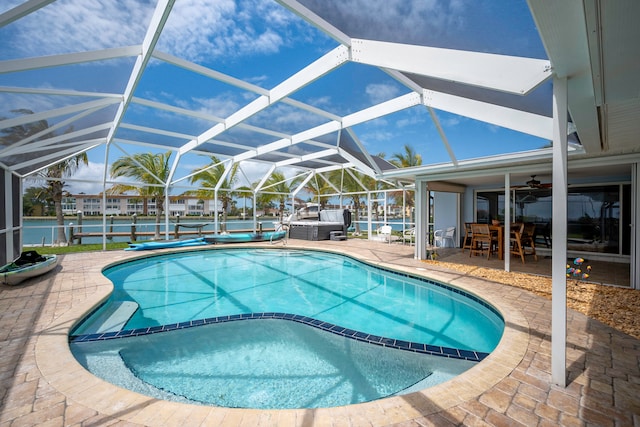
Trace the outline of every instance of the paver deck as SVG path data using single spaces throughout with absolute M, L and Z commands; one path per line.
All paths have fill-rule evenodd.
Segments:
M 110 263 L 150 253 L 115 251 L 65 255 L 54 272 L 14 287 L 0 286 L 0 400 L 0 426 L 96 426 L 100 425 L 191 426 L 449 426 L 456 425 L 539 426 L 554 425 L 640 426 L 640 341 L 571 310 L 568 315 L 568 387 L 562 388 L 551 384 L 550 365 L 550 334 L 551 302 L 525 291 L 434 267 L 413 259 L 413 247 L 352 239 L 347 241 L 310 242 L 291 240 L 288 247 L 318 248 L 349 254 L 370 262 L 419 275 L 430 277 L 473 292 L 496 306 L 504 315 L 507 327 L 498 348 L 484 361 L 451 381 L 416 393 L 345 407 L 302 410 L 245 410 L 192 405 L 158 400 L 116 387 L 95 377 L 83 369 L 71 355 L 67 342 L 67 334 L 74 323 L 109 294 L 112 285 L 101 274 L 102 268 Z

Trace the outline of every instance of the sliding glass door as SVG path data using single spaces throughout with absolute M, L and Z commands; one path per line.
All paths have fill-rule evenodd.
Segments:
M 630 184 L 611 185 L 576 187 L 570 187 L 568 193 L 568 236 L 567 243 L 570 250 L 628 255 L 630 250 L 629 232 L 622 224 L 630 224 Z M 536 244 L 541 247 L 551 247 L 552 242 L 551 229 L 552 217 L 551 188 L 523 188 L 512 190 L 511 222 L 535 223 L 536 227 Z M 504 222 L 505 200 L 504 191 L 496 191 L 476 192 L 476 222 L 487 223 L 495 219 Z

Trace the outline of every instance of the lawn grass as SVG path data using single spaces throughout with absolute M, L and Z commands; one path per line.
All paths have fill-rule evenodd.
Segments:
M 42 254 L 54 254 L 58 255 L 61 254 L 85 252 L 98 251 L 103 251 L 103 246 L 101 242 L 96 244 L 84 244 L 80 245 L 58 246 L 36 247 L 26 247 L 22 250 L 35 250 Z M 106 245 L 106 250 L 120 250 L 128 247 L 128 242 L 108 242 Z

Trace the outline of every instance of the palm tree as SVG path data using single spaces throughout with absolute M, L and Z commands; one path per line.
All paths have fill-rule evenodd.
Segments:
M 285 205 L 287 198 L 300 183 L 302 179 L 301 177 L 297 177 L 290 180 L 286 179 L 283 173 L 279 172 L 273 172 L 265 183 L 263 188 L 270 193 L 261 193 L 260 198 L 263 203 L 270 203 L 274 201 L 279 202 L 279 216 L 281 222 L 283 220 Z M 276 194 L 269 194 L 271 193 L 278 193 Z
M 64 216 L 62 206 L 62 199 L 69 196 L 69 192 L 64 189 L 65 185 L 63 178 L 73 175 L 79 168 L 83 164 L 88 165 L 88 158 L 86 153 L 82 153 L 44 169 L 38 173 L 39 177 L 47 182 L 41 191 L 41 195 L 47 200 L 53 200 L 57 226 L 57 236 L 56 243 L 61 244 L 68 243 L 64 229 Z
M 30 187 L 25 189 L 23 196 L 23 216 L 44 215 L 48 208 L 48 202 L 45 197 L 44 193 L 43 188 L 37 187 Z
M 394 165 L 400 168 L 404 168 L 409 167 L 418 166 L 422 164 L 422 158 L 420 154 L 416 153 L 414 149 L 410 145 L 406 144 L 404 146 L 404 153 L 394 153 L 390 162 Z
M 110 174 L 112 178 L 125 177 L 133 178 L 141 183 L 141 185 L 136 185 L 116 184 L 106 191 L 109 194 L 122 194 L 126 192 L 133 192 L 144 199 L 144 214 L 147 214 L 146 202 L 147 198 L 155 198 L 156 206 L 155 239 L 160 239 L 160 220 L 164 209 L 165 193 L 165 189 L 164 185 L 168 178 L 170 171 L 169 161 L 171 156 L 171 150 L 164 153 L 155 154 L 149 153 L 140 153 L 129 156 L 125 156 L 120 158 L 113 163 L 110 168 Z
M 412 147 L 405 143 L 404 148 L 404 153 L 394 153 L 392 160 L 389 161 L 394 165 L 400 168 L 418 166 L 422 165 L 422 158 L 420 154 L 416 153 Z M 407 192 L 405 198 L 406 207 L 410 208 L 415 205 L 415 196 L 414 192 Z M 390 193 L 396 204 L 400 204 L 403 196 L 403 191 L 398 191 Z
M 324 209 L 325 206 L 329 199 L 329 197 L 324 195 L 334 192 L 334 189 L 322 178 L 318 179 L 317 175 L 307 183 L 304 187 L 304 189 L 313 195 L 313 201 L 319 201 L 320 209 Z
M 191 176 L 190 183 L 200 183 L 202 188 L 186 193 L 205 199 L 215 199 L 215 188 L 226 170 L 226 166 L 215 156 L 210 156 L 210 164 L 201 168 L 193 170 L 194 175 Z M 218 199 L 222 202 L 223 218 L 223 222 L 226 222 L 229 207 L 233 200 L 234 193 L 230 191 L 225 191 L 218 194 Z M 237 180 L 238 163 L 234 163 L 222 183 L 220 188 L 231 189 Z

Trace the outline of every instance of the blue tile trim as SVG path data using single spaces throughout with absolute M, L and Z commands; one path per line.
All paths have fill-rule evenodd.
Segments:
M 268 313 L 254 313 L 230 315 L 196 320 L 159 326 L 99 334 L 77 335 L 69 337 L 69 343 L 80 343 L 140 336 L 213 324 L 244 320 L 260 319 L 264 320 L 271 319 L 287 320 L 297 322 L 347 338 L 371 344 L 419 353 L 478 362 L 487 357 L 489 353 L 443 347 L 377 336 L 349 329 L 316 319 L 305 316 L 283 313 L 266 312 Z

